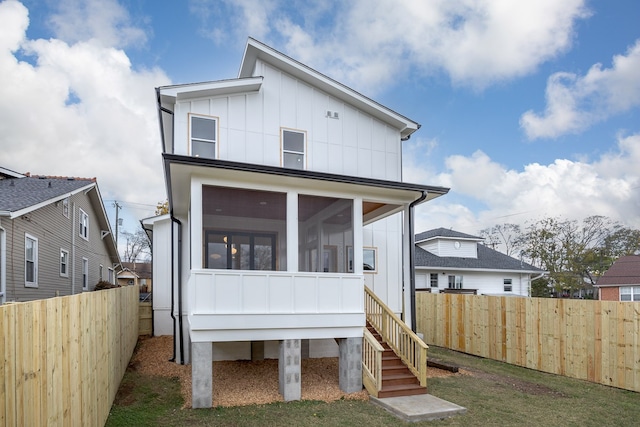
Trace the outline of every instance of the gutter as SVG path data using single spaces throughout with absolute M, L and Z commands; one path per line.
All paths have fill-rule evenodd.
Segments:
M 416 303 L 415 299 L 416 295 L 415 280 L 415 243 L 414 220 L 414 207 L 418 204 L 426 199 L 428 195 L 427 191 L 422 191 L 422 195 L 409 205 L 409 255 L 410 277 L 410 299 L 411 321 L 411 328 L 414 333 L 416 333 Z

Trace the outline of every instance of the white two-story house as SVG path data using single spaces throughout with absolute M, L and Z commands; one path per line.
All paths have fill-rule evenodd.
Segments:
M 347 392 L 362 390 L 361 347 L 365 323 L 364 290 L 365 285 L 410 325 L 413 269 L 411 263 L 414 206 L 445 194 L 449 189 L 402 182 L 402 145 L 420 125 L 254 39 L 248 40 L 237 79 L 157 87 L 165 176 L 171 214 L 143 221 L 154 240 L 154 334 L 174 334 L 176 362 L 192 364 L 194 408 L 211 406 L 211 360 L 226 359 L 279 358 L 280 390 L 287 401 L 300 398 L 300 357 L 340 356 L 340 387 Z

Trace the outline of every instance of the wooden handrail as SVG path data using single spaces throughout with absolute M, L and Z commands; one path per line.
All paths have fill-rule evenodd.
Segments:
M 382 387 L 382 356 L 384 349 L 380 343 L 375 338 L 365 327 L 364 332 L 363 346 L 362 353 L 363 375 L 363 382 L 368 392 L 376 398 Z
M 426 387 L 427 373 L 427 352 L 428 346 L 394 313 L 365 285 L 365 310 L 367 319 L 385 341 L 403 361 L 420 382 L 420 385 Z

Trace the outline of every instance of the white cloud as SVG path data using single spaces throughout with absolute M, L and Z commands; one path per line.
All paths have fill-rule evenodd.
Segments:
M 71 44 L 81 41 L 92 40 L 99 42 L 105 46 L 124 47 L 132 45 L 140 45 L 146 43 L 146 35 L 144 31 L 134 26 L 127 10 L 115 0 L 61 0 L 54 3 L 58 12 L 51 15 L 49 22 L 57 38 Z
M 552 74 L 547 83 L 546 94 L 547 105 L 543 114 L 528 111 L 522 115 L 520 123 L 529 139 L 544 138 L 554 138 L 566 133 L 577 133 L 597 122 L 602 121 L 613 115 L 623 112 L 640 105 L 640 39 L 623 55 L 614 56 L 611 68 L 603 69 L 601 64 L 594 64 L 584 76 L 564 72 Z
M 278 46 L 285 46 L 288 54 L 342 81 L 370 94 L 382 84 L 388 83 L 413 69 L 428 72 L 445 71 L 455 84 L 481 89 L 491 84 L 531 73 L 542 63 L 571 48 L 575 22 L 589 15 L 583 0 L 513 2 L 508 0 L 466 1 L 436 0 L 427 2 L 378 0 L 365 0 L 329 3 L 331 7 L 312 8 L 298 7 L 282 0 L 263 3 L 245 0 L 233 6 L 242 10 L 243 22 L 238 22 L 233 18 L 226 23 L 220 19 L 224 16 L 210 17 L 212 27 L 217 27 L 219 32 L 237 34 L 243 31 Z M 209 14 L 222 11 L 215 3 L 208 0 L 193 0 Z
M 547 216 L 558 216 L 570 219 L 581 219 L 593 215 L 603 215 L 634 228 L 640 228 L 640 170 L 637 166 L 640 162 L 640 134 L 618 137 L 617 149 L 592 163 L 566 160 L 557 160 L 547 166 L 535 163 L 524 166 L 522 171 L 508 169 L 494 162 L 481 150 L 468 157 L 456 155 L 446 159 L 446 172 L 432 175 L 424 174 L 421 182 L 428 182 L 451 187 L 451 193 L 420 208 L 419 220 L 430 223 L 430 228 L 442 226 L 473 233 L 492 225 L 508 222 L 522 224 L 526 221 Z M 476 205 L 483 206 L 475 216 L 466 206 Z M 408 161 L 408 166 L 412 171 L 411 157 Z
M 27 9 L 13 1 L 0 4 L 0 22 L 17 23 L 0 29 L 0 73 L 6 83 L 0 86 L 0 141 L 3 166 L 18 171 L 39 174 L 90 177 L 97 177 L 103 198 L 152 204 L 165 198 L 160 150 L 154 87 L 171 83 L 165 74 L 157 69 L 135 71 L 123 50 L 106 47 L 95 39 L 71 44 L 57 39 L 27 40 L 25 33 L 28 23 Z M 16 59 L 16 49 L 34 58 L 35 65 Z

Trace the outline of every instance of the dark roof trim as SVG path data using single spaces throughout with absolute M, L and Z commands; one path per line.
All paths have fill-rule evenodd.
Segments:
M 401 182 L 334 174 L 307 170 L 301 170 L 263 165 L 236 162 L 179 155 L 165 153 L 163 156 L 165 163 L 165 170 L 168 174 L 169 164 L 178 164 L 194 166 L 211 167 L 228 170 L 256 173 L 261 173 L 296 178 L 310 179 L 349 184 L 364 185 L 388 189 L 427 192 L 431 194 L 443 195 L 448 193 L 448 188 Z

